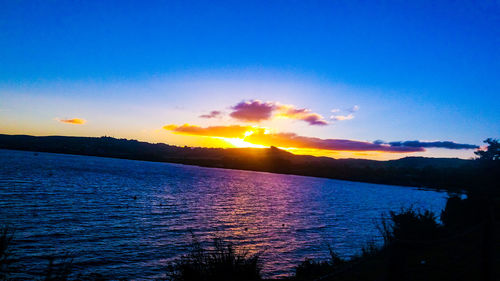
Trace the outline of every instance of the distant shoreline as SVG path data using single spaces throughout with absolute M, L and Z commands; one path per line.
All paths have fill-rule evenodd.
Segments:
M 218 167 L 204 166 L 193 164 L 187 164 L 170 162 L 143 160 L 123 158 L 101 156 L 91 155 L 75 154 L 50 152 L 40 151 L 27 150 L 11 149 L 0 148 L 0 150 L 25 152 L 42 153 L 56 154 L 63 155 L 76 156 L 99 157 L 97 158 L 113 159 L 145 162 L 167 164 L 180 165 L 196 167 L 212 169 L 232 170 L 237 171 L 255 172 L 262 173 L 267 173 L 279 175 L 285 175 L 303 177 L 309 177 L 313 178 L 334 180 L 358 183 L 393 186 L 406 187 L 412 188 L 420 190 L 437 191 L 445 191 L 445 189 L 441 188 L 418 186 L 402 185 L 388 184 L 368 182 L 364 182 L 351 180 L 347 180 L 327 177 L 314 176 L 306 175 L 283 173 L 265 171 L 255 170 L 249 170 L 232 168 L 222 167 Z
M 358 159 L 337 159 L 304 155 L 297 155 L 272 147 L 267 149 L 261 148 L 201 148 L 181 147 L 105 137 L 74 137 L 56 136 L 40 137 L 24 135 L 6 135 L 0 134 L 0 149 L 68 154 L 154 162 L 171 163 L 213 168 L 266 172 L 278 174 L 305 176 L 378 184 L 394 185 L 437 190 L 447 190 L 455 192 L 460 192 L 472 186 L 470 178 L 477 166 L 475 161 L 452 158 L 439 158 L 409 157 L 396 160 L 382 161 Z

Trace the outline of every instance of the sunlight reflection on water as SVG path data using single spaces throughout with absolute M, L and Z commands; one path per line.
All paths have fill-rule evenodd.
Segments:
M 262 255 L 264 274 L 268 277 L 286 276 L 293 272 L 293 267 L 305 258 L 327 258 L 329 244 L 343 256 L 348 257 L 358 252 L 361 246 L 373 238 L 380 240 L 376 224 L 382 213 L 408 206 L 428 208 L 439 214 L 445 203 L 446 193 L 403 187 L 369 184 L 308 177 L 168 164 L 93 157 L 0 150 L 0 223 L 11 225 L 16 231 L 14 247 L 18 256 L 28 257 L 28 270 L 35 272 L 45 268 L 44 255 L 68 252 L 75 254 L 74 264 L 80 272 L 96 272 L 116 278 L 153 278 L 163 276 L 165 263 L 184 253 L 193 233 L 200 241 L 208 241 L 214 237 L 220 237 L 233 242 L 238 248 Z

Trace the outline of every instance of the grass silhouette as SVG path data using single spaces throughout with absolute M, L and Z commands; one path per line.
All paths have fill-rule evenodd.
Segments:
M 236 252 L 231 243 L 225 242 L 218 238 L 214 239 L 211 249 L 203 248 L 200 242 L 193 238 L 190 253 L 181 257 L 167 267 L 169 280 L 186 281 L 214 281 L 219 280 L 223 281 L 228 280 L 261 280 L 259 255 L 250 255 L 246 252 Z

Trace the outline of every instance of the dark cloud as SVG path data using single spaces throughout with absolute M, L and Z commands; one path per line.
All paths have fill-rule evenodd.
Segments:
M 266 102 L 262 102 L 258 100 L 254 100 L 252 101 L 243 101 L 232 107 L 234 111 L 229 115 L 236 119 L 247 122 L 258 122 L 270 119 L 272 116 L 273 110 L 275 110 L 276 106 L 274 103 Z
M 378 151 L 398 153 L 420 152 L 425 150 L 423 147 L 399 147 L 382 144 L 377 144 L 369 142 L 341 139 L 325 139 L 301 136 L 294 133 L 284 133 L 268 134 L 261 132 L 257 132 L 245 138 L 245 141 L 266 146 L 274 146 L 290 148 L 300 148 L 315 149 L 339 151 Z
M 456 143 L 451 141 L 442 141 L 424 142 L 416 140 L 414 141 L 407 141 L 389 142 L 388 144 L 392 147 L 413 147 L 432 148 L 436 148 L 457 149 L 477 149 L 478 147 L 477 145 Z

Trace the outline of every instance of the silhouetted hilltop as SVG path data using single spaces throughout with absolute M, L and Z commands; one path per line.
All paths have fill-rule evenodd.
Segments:
M 423 168 L 427 166 L 439 167 L 446 168 L 456 168 L 461 166 L 466 165 L 472 161 L 456 158 L 437 158 L 415 157 L 406 157 L 396 160 L 392 160 L 386 161 L 391 165 L 395 167 L 400 167 L 411 166 L 417 168 Z
M 72 154 L 152 161 L 177 163 L 212 167 L 251 170 L 321 177 L 377 183 L 453 189 L 466 189 L 475 185 L 474 176 L 478 166 L 477 161 L 452 158 L 440 158 L 408 157 L 397 160 L 381 161 L 358 159 L 337 159 L 304 155 L 295 155 L 289 152 L 273 147 L 267 149 L 251 148 L 213 148 L 185 147 L 174 146 L 161 143 L 155 144 L 133 140 L 119 139 L 108 137 L 77 137 L 55 136 L 38 137 L 25 135 L 6 135 L 0 134 L 0 148 L 9 149 Z

